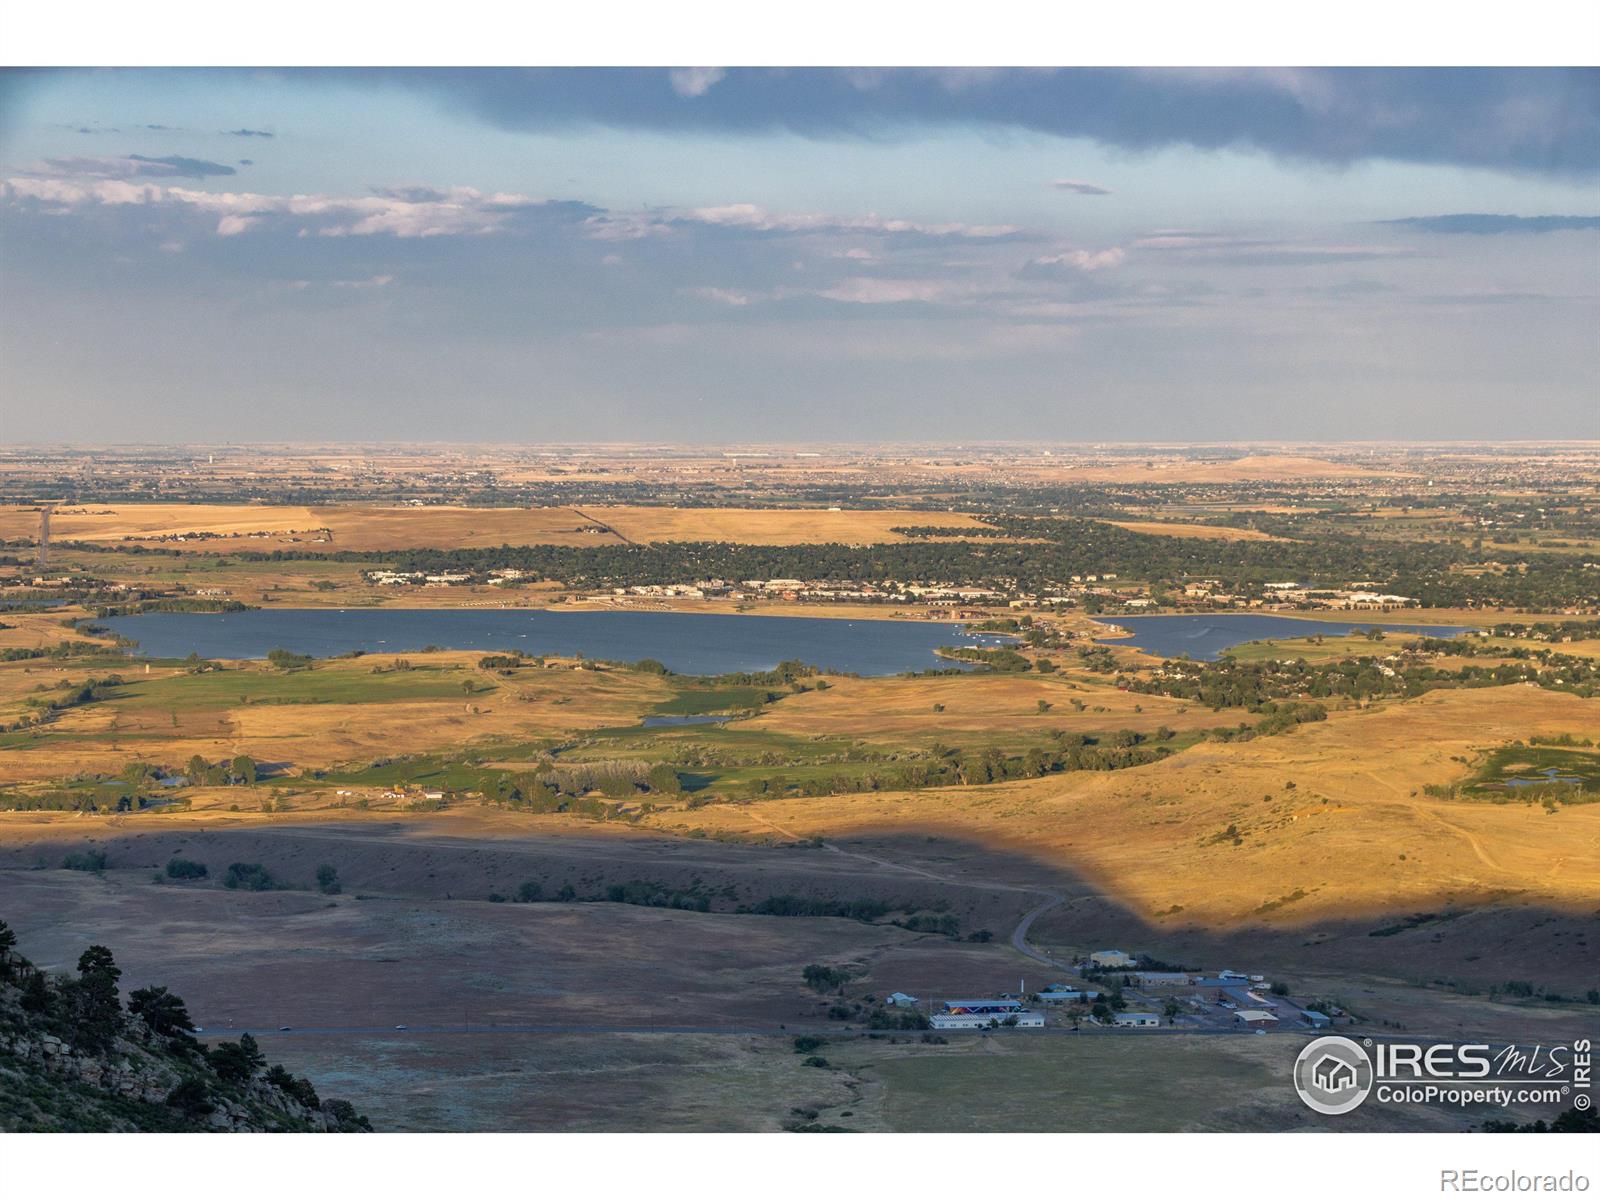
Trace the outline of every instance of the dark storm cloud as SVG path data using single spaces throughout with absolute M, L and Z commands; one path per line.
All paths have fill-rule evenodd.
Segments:
M 690 96 L 665 69 L 291 71 L 288 78 L 411 88 L 498 127 L 527 130 L 582 123 L 665 131 L 786 132 L 812 137 L 890 137 L 918 126 L 970 125 L 1085 138 L 1132 151 L 1174 146 L 1255 150 L 1288 159 L 1341 165 L 1368 159 L 1463 165 L 1521 172 L 1578 175 L 1600 172 L 1600 70 L 1585 68 L 1068 69 L 955 71 L 941 70 L 730 69 Z
M 1541 233 L 1580 230 L 1600 230 L 1600 216 L 1548 215 L 1527 217 L 1511 215 L 1462 213 L 1394 219 L 1378 223 L 1411 228 L 1431 233 L 1462 234 Z

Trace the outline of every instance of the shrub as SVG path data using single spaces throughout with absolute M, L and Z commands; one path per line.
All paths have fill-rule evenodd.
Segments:
M 322 864 L 317 867 L 316 876 L 319 889 L 323 894 L 334 895 L 339 894 L 342 890 L 342 886 L 338 878 L 337 868 L 330 864 Z
M 274 889 L 277 885 L 269 870 L 261 864 L 236 862 L 229 865 L 224 878 L 224 886 L 230 890 L 263 891 Z
M 64 857 L 63 864 L 64 869 L 80 871 L 100 872 L 107 868 L 107 855 L 101 850 L 87 850 L 70 853 Z
M 517 902 L 528 903 L 536 902 L 542 899 L 542 885 L 539 881 L 530 880 L 524 882 L 519 886 L 516 896 Z
M 174 858 L 166 866 L 165 871 L 168 878 L 175 879 L 196 879 L 208 877 L 208 870 L 205 864 L 193 860 Z
M 803 970 L 803 977 L 807 986 L 818 992 L 826 992 L 841 986 L 851 978 L 853 972 L 847 967 L 834 967 L 816 963 L 806 965 Z

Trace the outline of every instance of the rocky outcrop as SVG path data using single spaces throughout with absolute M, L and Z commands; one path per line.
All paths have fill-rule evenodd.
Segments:
M 116 989 L 118 972 L 108 950 L 95 946 L 83 957 L 78 975 L 46 976 L 8 948 L 9 931 L 0 921 L 0 1131 L 97 1131 L 334 1132 L 369 1131 L 370 1126 L 347 1101 L 320 1099 L 309 1081 L 267 1064 L 251 1038 L 207 1047 L 196 1040 L 181 1000 L 159 988 L 136 992 L 125 1010 Z

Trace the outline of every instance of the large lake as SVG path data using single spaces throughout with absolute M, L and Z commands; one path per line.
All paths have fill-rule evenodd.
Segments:
M 1311 620 L 1262 614 L 1235 614 L 1128 617 L 1108 617 L 1103 620 L 1129 630 L 1131 638 L 1097 639 L 1101 644 L 1131 646 L 1162 657 L 1175 658 L 1183 656 L 1202 661 L 1212 661 L 1229 648 L 1246 642 L 1310 637 L 1316 635 L 1339 636 L 1376 627 L 1389 632 L 1449 637 L 1467 631 L 1467 627 L 1403 624 L 1372 620 L 1345 621 Z
M 322 658 L 358 650 L 369 653 L 416 652 L 429 645 L 447 649 L 516 652 L 531 656 L 582 654 L 590 658 L 618 661 L 658 660 L 676 673 L 706 675 L 770 670 L 786 659 L 863 675 L 889 675 L 907 671 L 960 665 L 933 653 L 940 646 L 1002 645 L 1003 639 L 968 634 L 955 623 L 674 613 L 519 610 L 266 609 L 222 614 L 160 612 L 107 619 L 100 623 L 138 644 L 141 654 L 157 658 L 183 658 L 193 652 L 204 658 L 257 659 L 277 647 Z

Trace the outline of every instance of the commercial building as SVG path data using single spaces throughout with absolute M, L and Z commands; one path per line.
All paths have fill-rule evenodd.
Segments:
M 1116 968 L 1134 966 L 1136 959 L 1125 951 L 1112 949 L 1094 951 L 1089 957 L 1092 965 L 1103 968 Z
M 1004 1016 L 1022 1011 L 1024 1006 L 1020 1000 L 1007 998 L 995 998 L 991 999 L 971 999 L 951 1000 L 944 1003 L 946 1014 L 957 1015 Z
M 1239 1010 L 1234 1014 L 1236 1022 L 1250 1027 L 1265 1027 L 1278 1023 L 1278 1017 L 1273 1013 L 1265 1010 L 1256 1009 L 1252 1010 Z
M 1137 986 L 1151 988 L 1169 988 L 1188 987 L 1192 982 L 1192 976 L 1183 972 L 1139 972 L 1132 975 Z
M 1002 1014 L 962 1013 L 948 1012 L 933 1015 L 930 1019 L 930 1027 L 936 1030 L 987 1029 L 992 1027 L 1011 1028 L 1041 1028 L 1045 1025 L 1043 1013 L 1020 1009 Z
M 1060 985 L 1053 985 L 1038 994 L 1039 1001 L 1048 1004 L 1074 1003 L 1081 1002 L 1092 1003 L 1101 997 L 1102 993 L 1098 990 L 1073 988 Z

